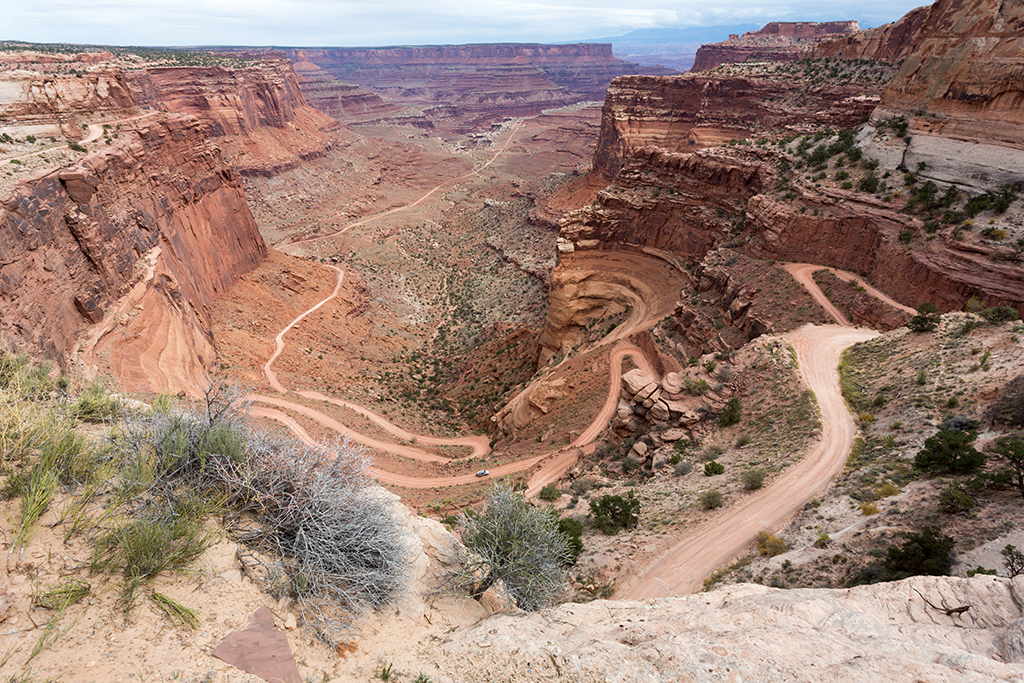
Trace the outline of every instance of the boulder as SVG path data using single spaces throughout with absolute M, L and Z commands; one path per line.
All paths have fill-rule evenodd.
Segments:
M 631 397 L 635 396 L 646 387 L 654 383 L 654 378 L 648 373 L 638 368 L 626 372 L 622 377 L 622 385 L 623 389 Z
M 661 384 L 662 389 L 665 393 L 674 394 L 679 394 L 682 390 L 683 384 L 683 380 L 682 376 L 674 372 L 670 372 L 662 379 Z

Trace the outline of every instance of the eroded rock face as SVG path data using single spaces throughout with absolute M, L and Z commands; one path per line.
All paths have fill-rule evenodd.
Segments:
M 595 169 L 608 179 L 613 179 L 633 152 L 647 146 L 657 146 L 672 152 L 687 152 L 754 135 L 759 131 L 811 124 L 827 125 L 839 128 L 851 127 L 872 110 L 875 102 L 864 97 L 864 87 L 822 85 L 800 93 L 799 104 L 796 108 L 783 103 L 804 88 L 804 83 L 774 76 L 726 77 L 718 78 L 689 74 L 681 76 L 626 76 L 615 79 L 608 89 L 602 116 L 602 126 L 594 161 Z
M 135 110 L 136 104 L 128 79 L 120 69 L 98 69 L 85 71 L 80 77 L 68 74 L 41 73 L 35 70 L 17 70 L 4 72 L 0 89 L 0 120 L 7 126 L 15 125 L 37 135 L 53 135 L 79 139 L 83 137 L 82 121 L 84 117 L 93 114 L 112 117 L 127 116 Z M 33 66 L 38 64 L 33 55 L 19 55 L 27 59 L 32 58 Z
M 444 673 L 455 680 L 538 681 L 559 678 L 627 683 L 740 680 L 760 681 L 783 680 L 859 683 L 867 680 L 909 682 L 924 680 L 985 682 L 1016 679 L 1024 675 L 1024 666 L 1014 662 L 1019 655 L 1021 579 L 916 577 L 902 581 L 842 590 L 814 589 L 781 590 L 743 584 L 683 597 L 644 602 L 567 604 L 537 615 L 498 614 L 470 628 L 453 633 L 439 646 Z M 937 605 L 972 605 L 963 617 L 951 617 L 928 606 L 925 599 Z
M 321 157 L 338 143 L 338 122 L 309 106 L 302 93 L 298 76 L 281 53 L 275 53 L 254 64 L 243 68 L 201 67 L 159 67 L 131 73 L 131 84 L 141 104 L 154 108 L 197 116 L 206 134 L 216 139 L 227 157 L 243 175 L 271 177 L 299 167 L 302 161 Z
M 909 56 L 915 45 L 920 31 L 930 10 L 928 5 L 913 10 L 897 21 L 874 28 L 820 41 L 801 49 L 801 58 L 837 58 L 849 60 L 862 59 L 892 63 L 897 63 Z
M 293 68 L 298 77 L 303 94 L 310 105 L 327 115 L 340 121 L 378 121 L 395 117 L 401 109 L 387 103 L 377 94 L 352 83 L 346 83 L 337 79 L 328 71 L 308 60 L 305 50 L 295 50 Z M 421 115 L 414 120 L 405 116 L 403 122 L 430 128 L 430 122 Z
M 698 50 L 691 71 L 695 72 L 710 69 L 725 63 L 735 63 L 754 60 L 791 61 L 798 59 L 802 48 L 810 44 L 837 36 L 859 32 L 858 21 L 836 21 L 832 22 L 771 22 L 759 30 L 731 36 L 728 40 L 719 43 L 702 45 Z
M 910 124 L 909 143 L 903 160 L 912 169 L 923 160 L 926 164 L 925 177 L 989 188 L 1019 180 L 1024 174 L 1024 50 L 1024 5 L 994 0 L 938 0 L 929 10 L 912 52 L 883 93 L 880 105 L 873 118 L 877 121 L 896 115 L 906 116 Z
M 342 82 L 358 84 L 382 96 L 388 103 L 418 106 L 431 119 L 459 117 L 465 126 L 472 127 L 504 117 L 534 115 L 546 108 L 556 107 L 580 101 L 602 99 L 611 78 L 628 73 L 672 73 L 659 67 L 645 67 L 620 61 L 611 54 L 611 45 L 599 44 L 573 45 L 482 44 L 474 45 L 385 48 L 345 48 L 293 50 L 288 53 L 292 61 L 314 63 Z
M 137 306 L 110 321 L 100 345 L 111 358 L 112 369 L 125 390 L 179 391 L 182 380 L 198 379 L 214 360 L 209 302 L 262 260 L 267 252 L 247 206 L 238 176 L 208 142 L 198 119 L 172 115 L 147 119 L 136 132 L 124 128 L 115 144 L 83 157 L 76 165 L 56 170 L 22 185 L 0 208 L 0 333 L 13 346 L 69 363 L 81 328 L 105 320 L 104 313 L 136 286 Z

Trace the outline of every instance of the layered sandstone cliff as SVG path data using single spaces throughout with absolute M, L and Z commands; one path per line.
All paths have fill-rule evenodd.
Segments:
M 360 49 L 346 48 L 293 50 L 288 53 L 294 62 L 312 62 L 343 82 L 358 84 L 380 95 L 389 103 L 428 108 L 444 105 L 447 109 L 434 112 L 433 117 L 461 117 L 470 127 L 507 116 L 534 115 L 542 110 L 584 100 L 602 99 L 611 78 L 628 73 L 672 73 L 659 67 L 644 67 L 623 62 L 612 56 L 610 45 L 596 44 L 574 45 L 483 44 L 477 45 Z
M 214 360 L 210 301 L 263 259 L 266 249 L 248 209 L 238 176 L 205 137 L 202 124 L 193 117 L 173 115 L 147 119 L 135 130 L 122 129 L 117 141 L 100 152 L 91 153 L 72 166 L 58 169 L 24 183 L 0 208 L 0 308 L 3 312 L 0 329 L 6 344 L 69 364 L 78 345 L 80 333 L 95 325 L 82 346 L 86 360 L 102 356 L 125 390 L 194 391 Z
M 927 177 L 989 188 L 1024 178 L 1024 59 L 1024 5 L 993 0 L 939 0 L 930 7 L 913 50 L 883 94 L 875 121 L 902 115 L 909 121 L 909 132 L 903 162 L 911 168 L 925 161 Z
M 287 59 L 266 59 L 242 68 L 208 67 L 155 67 L 131 73 L 131 86 L 140 104 L 150 108 L 192 115 L 199 119 L 207 135 L 217 139 L 227 157 L 243 175 L 271 176 L 299 166 L 302 160 L 319 157 L 338 143 L 337 122 L 308 105 L 303 95 L 298 76 Z
M 338 80 L 326 70 L 308 60 L 304 50 L 296 50 L 293 68 L 298 77 L 299 83 L 306 101 L 316 109 L 340 121 L 376 121 L 397 115 L 401 108 L 382 101 L 380 96 L 357 85 Z
M 73 74 L 48 72 L 43 67 L 48 62 L 6 62 L 13 68 L 0 70 L 0 121 L 6 129 L 11 129 L 17 134 L 49 135 L 78 139 L 83 137 L 83 121 L 96 116 L 111 118 L 127 116 L 136 110 L 136 102 L 128 79 L 120 69 L 98 67 L 77 75 Z M 18 58 L 25 59 L 36 56 L 19 54 Z
M 711 69 L 722 64 L 761 60 L 774 61 L 792 61 L 800 58 L 801 50 L 818 41 L 858 32 L 860 27 L 856 21 L 836 21 L 832 22 L 771 22 L 759 30 L 731 36 L 728 40 L 719 43 L 702 45 L 698 50 L 691 71 L 696 72 Z
M 913 10 L 895 22 L 835 38 L 827 39 L 802 48 L 800 57 L 809 59 L 836 58 L 850 60 L 860 59 L 897 63 L 907 58 L 913 49 L 930 10 L 930 6 L 923 6 Z
M 602 115 L 602 126 L 594 161 L 595 168 L 607 178 L 613 178 L 633 151 L 652 145 L 674 152 L 687 152 L 775 129 L 824 125 L 840 128 L 850 127 L 873 110 L 875 101 L 864 96 L 865 87 L 854 84 L 822 84 L 811 87 L 797 80 L 772 75 L 741 77 L 712 77 L 688 74 L 680 76 L 626 76 L 615 79 L 608 90 Z

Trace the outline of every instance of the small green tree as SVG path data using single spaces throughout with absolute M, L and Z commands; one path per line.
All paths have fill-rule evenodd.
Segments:
M 985 455 L 975 449 L 972 445 L 977 435 L 973 430 L 960 430 L 952 431 L 943 429 L 925 440 L 924 448 L 915 456 L 914 468 L 928 472 L 942 472 L 956 474 L 965 474 L 975 471 L 985 464 Z
M 590 501 L 590 516 L 592 526 L 608 535 L 612 535 L 623 529 L 635 528 L 639 520 L 638 515 L 641 505 L 640 501 L 635 498 L 631 490 L 626 497 L 615 495 L 604 495 L 597 502 Z
M 906 324 L 908 328 L 915 332 L 930 332 L 936 329 L 940 320 L 940 315 L 936 306 L 930 302 L 924 302 L 917 309 L 918 313 L 909 320 Z
M 741 416 L 741 404 L 738 398 L 734 397 L 729 399 L 726 406 L 719 416 L 719 424 L 721 428 L 725 428 L 740 422 Z
M 558 519 L 558 528 L 565 538 L 568 548 L 570 556 L 567 563 L 569 565 L 574 565 L 582 551 L 584 546 L 582 538 L 583 524 L 577 520 L 570 517 Z
M 713 460 L 705 464 L 704 471 L 705 476 L 713 476 L 725 473 L 725 466 L 718 462 Z
M 570 563 L 571 555 L 566 538 L 555 518 L 544 510 L 533 506 L 522 494 L 515 492 L 508 482 L 498 482 L 487 491 L 484 512 L 477 514 L 461 514 L 459 521 L 463 546 L 456 546 L 457 567 L 445 578 L 446 584 L 465 591 L 477 598 L 493 586 L 500 585 L 505 595 L 524 611 L 535 611 L 559 602 L 567 590 L 567 577 L 564 567 Z
M 561 496 L 561 492 L 555 484 L 550 484 L 543 487 L 539 495 L 540 499 L 550 502 L 558 500 Z
M 1009 466 L 1013 484 L 1024 498 L 1024 433 L 999 437 L 987 450 Z
M 889 547 L 884 564 L 886 570 L 896 579 L 917 575 L 932 575 L 941 576 L 948 575 L 952 560 L 951 555 L 955 542 L 953 538 L 942 533 L 938 527 L 925 525 L 920 532 L 908 532 L 902 545 Z
M 1011 578 L 1016 576 L 1024 572 L 1024 554 L 1014 546 L 1008 544 L 1001 552 L 1004 558 L 1003 564 L 1008 574 Z

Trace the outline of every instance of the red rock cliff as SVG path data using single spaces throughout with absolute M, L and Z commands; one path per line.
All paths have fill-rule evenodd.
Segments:
M 748 32 L 719 43 L 702 45 L 698 50 L 691 71 L 696 72 L 711 69 L 722 64 L 757 60 L 780 61 L 792 61 L 800 58 L 801 49 L 809 44 L 839 35 L 857 33 L 860 27 L 856 21 L 820 22 L 771 22 L 758 31 Z
M 744 138 L 763 130 L 810 124 L 850 127 L 872 110 L 874 103 L 858 96 L 864 91 L 861 86 L 823 85 L 804 90 L 804 83 L 776 77 L 712 77 L 688 74 L 680 76 L 626 76 L 615 79 L 608 90 L 602 114 L 602 127 L 595 155 L 594 168 L 608 179 L 613 178 L 634 150 L 653 145 L 675 152 L 687 152 L 703 147 L 721 144 L 733 138 Z
M 217 138 L 227 157 L 243 175 L 271 176 L 299 166 L 302 160 L 321 156 L 339 141 L 333 133 L 340 127 L 337 122 L 308 105 L 303 95 L 297 75 L 289 62 L 278 55 L 277 59 L 265 59 L 249 67 L 237 68 L 205 67 L 163 67 L 134 72 L 131 77 L 132 87 L 141 105 L 197 116 L 208 136 Z
M 69 364 L 81 331 L 93 324 L 95 333 L 83 346 L 89 358 L 103 357 L 125 390 L 191 391 L 214 360 L 210 302 L 265 257 L 266 249 L 253 220 L 236 173 L 208 142 L 198 119 L 173 115 L 147 119 L 134 131 L 124 128 L 114 145 L 83 157 L 77 165 L 53 171 L 23 184 L 0 208 L 0 332 L 7 343 Z
M 136 109 L 136 103 L 125 73 L 118 69 L 99 69 L 85 72 L 79 77 L 67 74 L 46 73 L 42 62 L 27 64 L 12 63 L 12 66 L 33 67 L 2 72 L 3 87 L 0 91 L 0 120 L 5 125 L 19 125 L 40 134 L 53 134 L 79 140 L 82 136 L 81 124 L 84 118 L 127 116 Z M 28 55 L 18 55 L 27 59 Z
M 930 7 L 924 6 L 913 10 L 897 21 L 878 27 L 827 40 L 823 40 L 801 50 L 801 58 L 837 58 L 850 60 L 859 59 L 897 63 L 909 56 L 916 43 L 920 31 L 928 15 Z
M 472 125 L 506 116 L 533 115 L 544 109 L 587 99 L 602 99 L 611 78 L 628 73 L 672 73 L 658 67 L 643 67 L 613 58 L 610 45 L 598 44 L 564 45 L 483 44 L 479 45 L 361 49 L 336 48 L 292 50 L 288 55 L 295 61 L 310 61 L 344 82 L 357 84 L 380 94 L 387 102 L 420 106 L 453 105 Z

